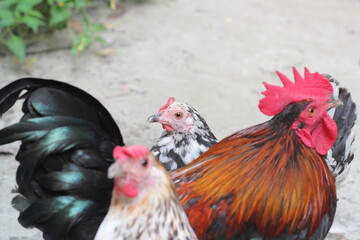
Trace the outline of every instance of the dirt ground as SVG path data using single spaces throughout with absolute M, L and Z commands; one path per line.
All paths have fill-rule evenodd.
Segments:
M 306 0 L 298 1 L 276 0 L 271 1 L 251 0 L 230 0 L 226 1 L 204 0 L 184 0 L 162 1 L 158 0 L 138 5 L 128 5 L 122 17 L 110 18 L 110 10 L 96 10 L 91 14 L 110 29 L 101 36 L 109 42 L 109 46 L 93 45 L 90 50 L 77 57 L 71 57 L 68 50 L 63 50 L 41 53 L 43 50 L 66 46 L 70 43 L 64 32 L 47 37 L 43 43 L 30 49 L 40 53 L 31 55 L 35 62 L 26 72 L 15 65 L 10 57 L 0 58 L 0 87 L 22 77 L 37 77 L 61 80 L 82 88 L 97 98 L 107 107 L 118 123 L 127 144 L 142 144 L 150 147 L 162 132 L 160 125 L 146 123 L 147 117 L 158 110 L 170 96 L 189 103 L 203 115 L 216 136 L 220 139 L 235 131 L 269 119 L 258 110 L 258 102 L 264 89 L 263 81 L 280 84 L 274 71 L 278 70 L 291 77 L 291 67 L 295 66 L 302 71 L 305 65 L 312 71 L 330 73 L 352 92 L 354 101 L 360 103 L 360 0 Z M 335 222 L 327 239 L 360 240 L 360 160 L 357 154 L 345 185 L 338 190 L 338 204 Z M 15 184 L 15 171 L 17 166 L 13 156 L 0 156 L 0 240 L 41 239 L 41 234 L 34 230 L 23 229 L 17 221 L 18 214 L 11 206 L 11 190 Z M 17 120 L 20 115 L 18 110 L 11 111 L 0 119 L 1 127 Z M 16 144 L 0 148 L 7 151 L 16 152 Z M 103 56 L 104 49 L 115 54 Z

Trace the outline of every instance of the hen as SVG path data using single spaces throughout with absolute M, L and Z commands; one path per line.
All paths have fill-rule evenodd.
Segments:
M 280 87 L 265 83 L 266 89 L 263 93 L 265 97 L 260 101 L 259 108 L 264 114 L 275 117 L 266 122 L 237 132 L 219 142 L 198 158 L 186 166 L 171 173 L 175 183 L 180 200 L 199 239 L 315 239 L 319 240 L 325 238 L 333 221 L 336 207 L 336 194 L 335 181 L 323 157 L 333 145 L 337 137 L 337 128 L 335 122 L 326 111 L 339 105 L 340 101 L 333 97 L 333 89 L 328 79 L 317 73 L 310 73 L 306 68 L 304 78 L 294 69 L 295 84 L 279 72 L 278 74 L 284 86 Z
M 218 141 L 211 131 L 206 122 L 201 116 L 196 109 L 185 103 L 181 102 L 176 102 L 174 98 L 169 98 L 167 103 L 159 109 L 158 113 L 150 116 L 147 122 L 159 122 L 165 130 L 159 139 L 151 149 L 155 156 L 165 167 L 169 171 L 182 167 L 189 163 L 211 147 Z
M 152 239 L 165 240 L 172 239 L 184 240 L 188 239 L 196 240 L 197 238 L 188 221 L 185 213 L 178 199 L 174 185 L 169 175 L 162 165 L 158 162 L 150 151 L 144 147 L 135 145 L 126 147 L 116 147 L 114 150 L 114 157 L 116 162 L 111 165 L 108 170 L 108 178 L 114 178 L 114 188 L 110 208 L 96 235 L 95 240 L 112 239 L 110 240 Z

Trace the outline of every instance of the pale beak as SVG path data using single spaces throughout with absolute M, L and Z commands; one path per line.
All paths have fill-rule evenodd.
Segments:
M 115 162 L 109 166 L 111 167 L 108 168 L 108 172 L 107 177 L 110 179 L 115 178 L 121 176 L 121 175 L 123 171 L 123 167 L 120 163 L 115 160 Z
M 158 122 L 160 121 L 160 117 L 159 114 L 154 114 L 150 116 L 147 120 L 147 122 L 151 123 Z
M 333 99 L 333 100 L 329 102 L 328 109 L 329 110 L 338 106 L 343 105 L 343 102 L 341 100 L 337 99 Z

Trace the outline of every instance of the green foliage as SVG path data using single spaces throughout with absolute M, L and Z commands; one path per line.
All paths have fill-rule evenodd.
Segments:
M 89 21 L 89 17 L 87 13 L 84 13 L 83 20 L 83 31 L 77 33 L 77 37 L 73 40 L 72 46 L 71 53 L 76 54 L 82 51 L 88 47 L 92 42 L 97 41 L 104 44 L 106 43 L 102 38 L 98 37 L 94 37 L 96 33 L 106 30 L 104 26 L 100 24 L 92 23 Z
M 21 59 L 25 59 L 25 44 L 23 39 L 13 34 L 9 37 L 9 38 L 6 43 L 7 46 L 15 55 L 16 56 Z
M 71 28 L 71 22 L 74 16 L 80 14 L 81 18 L 78 29 L 71 29 L 74 38 L 71 52 L 76 54 L 87 48 L 92 42 L 97 41 L 105 42 L 102 39 L 95 37 L 95 34 L 105 30 L 104 26 L 90 21 L 87 11 L 89 7 L 95 6 L 97 0 L 0 0 L 0 46 L 5 47 L 11 51 L 15 56 L 21 60 L 25 60 L 27 43 L 28 38 L 36 34 L 40 31 L 51 31 L 68 27 Z

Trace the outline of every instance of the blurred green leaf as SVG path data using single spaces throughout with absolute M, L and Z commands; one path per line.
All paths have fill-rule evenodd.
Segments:
M 16 21 L 12 12 L 8 9 L 0 9 L 0 28 L 6 27 L 10 26 L 16 22 Z
M 92 25 L 95 32 L 101 32 L 106 30 L 106 27 L 102 24 L 94 24 Z
M 28 15 L 36 17 L 40 19 L 44 19 L 45 18 L 43 14 L 40 12 L 36 10 L 30 10 L 29 12 L 28 10 Z
M 19 0 L 16 8 L 15 11 L 20 12 L 26 13 L 26 12 L 30 11 L 33 7 L 42 2 L 42 0 Z
M 45 25 L 44 21 L 41 20 L 37 18 L 29 16 L 24 16 L 22 19 L 23 23 L 30 27 L 34 32 L 37 32 L 38 31 L 38 27 L 40 26 L 44 26 Z
M 85 10 L 83 13 L 82 21 L 84 25 L 89 25 L 89 15 Z
M 74 8 L 75 6 L 75 4 L 77 0 L 55 0 L 54 3 L 55 1 L 55 5 L 62 8 L 62 7 L 69 8 Z
M 75 3 L 75 8 L 80 9 L 86 8 L 89 4 L 89 1 L 87 0 L 76 0 Z
M 81 52 L 86 49 L 91 42 L 91 39 L 85 35 L 84 34 L 80 34 L 73 42 L 73 45 L 71 51 L 72 54 L 77 54 Z
M 0 2 L 0 9 L 3 8 L 7 8 L 17 3 L 19 1 L 17 0 L 4 0 Z
M 107 43 L 105 39 L 104 41 L 104 39 L 100 37 L 96 37 L 95 39 L 94 37 L 94 41 L 96 41 L 104 45 L 107 45 L 108 43 L 108 41 Z
M 24 40 L 35 32 L 38 32 L 41 26 L 46 26 L 45 31 L 65 28 L 71 23 L 77 22 L 71 19 L 76 15 L 82 14 L 82 17 L 78 27 L 72 24 L 70 30 L 75 36 L 73 43 L 71 52 L 76 54 L 82 52 L 91 44 L 96 41 L 106 45 L 106 42 L 101 38 L 96 36 L 97 33 L 106 30 L 104 25 L 92 22 L 92 19 L 88 12 L 88 8 L 95 6 L 106 6 L 103 1 L 93 0 L 0 0 L 0 31 L 2 43 L 16 56 L 21 60 L 25 60 L 26 50 L 26 45 Z
M 21 60 L 24 60 L 25 58 L 25 53 L 26 49 L 24 40 L 21 38 L 15 35 L 12 35 L 8 40 L 6 43 L 7 46 L 14 54 L 16 56 Z
M 50 27 L 62 22 L 66 21 L 67 20 L 71 17 L 72 13 L 70 9 L 57 7 L 52 7 L 50 11 L 50 18 L 49 25 Z

